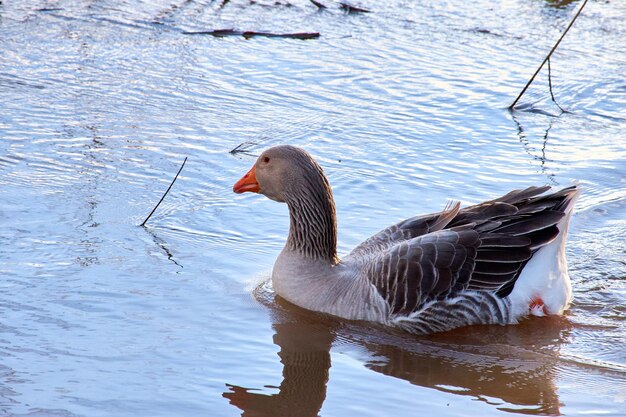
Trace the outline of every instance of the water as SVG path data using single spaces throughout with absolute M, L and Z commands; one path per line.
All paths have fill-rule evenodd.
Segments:
M 172 1 L 73 0 L 5 2 L 0 7 L 0 405 L 1 415 L 30 416 L 239 416 L 339 416 L 577 414 L 618 416 L 626 414 L 626 253 L 623 246 L 626 229 L 626 50 L 626 5 L 620 1 L 591 2 L 552 58 L 553 91 L 565 114 L 550 101 L 545 70 L 521 101 L 524 110 L 510 114 L 506 109 L 579 7 L 579 2 L 518 0 L 507 2 L 362 2 L 374 13 L 347 15 L 335 8 L 320 12 L 307 1 L 228 2 Z M 288 230 L 287 207 L 255 195 L 233 195 L 231 186 L 253 164 L 254 156 L 228 152 L 244 141 L 253 155 L 274 144 L 289 143 L 304 147 L 317 157 L 329 176 L 337 200 L 341 254 L 381 228 L 412 215 L 440 210 L 451 197 L 472 204 L 530 184 L 565 186 L 576 180 L 585 188 L 571 226 L 568 251 L 575 301 L 564 317 L 528 320 L 517 326 L 477 327 L 421 338 L 305 312 L 277 299 L 265 283 Z M 193 36 L 182 32 L 227 28 L 283 33 L 320 31 L 318 40 Z M 190 158 L 175 186 L 146 228 L 136 227 L 157 202 L 185 156 Z

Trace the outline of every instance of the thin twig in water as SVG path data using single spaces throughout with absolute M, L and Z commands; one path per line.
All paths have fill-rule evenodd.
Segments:
M 249 141 L 247 141 L 241 143 L 231 150 L 229 153 L 235 155 L 239 153 L 250 154 L 249 149 L 252 146 L 256 145 L 257 143 Z
M 558 103 L 555 98 L 553 93 L 551 77 L 551 61 L 549 58 L 547 62 L 548 66 L 548 75 L 549 89 L 552 101 L 553 101 L 556 106 L 560 109 L 562 113 L 566 112 Z
M 278 38 L 287 38 L 304 40 L 311 39 L 315 39 L 320 37 L 320 33 L 316 32 L 285 33 L 275 33 L 251 31 L 241 31 L 233 29 L 216 29 L 218 30 L 206 31 L 184 31 L 183 34 L 188 35 L 208 35 L 216 37 L 235 36 L 241 36 L 247 39 L 255 37 Z
M 583 4 L 581 6 L 561 36 L 552 48 L 541 64 L 527 83 L 515 100 L 509 107 L 509 109 L 513 110 L 515 106 L 520 99 L 534 80 L 537 75 L 551 56 L 558 46 L 573 24 L 575 22 L 587 3 L 588 0 L 584 0 Z
M 345 11 L 349 14 L 354 13 L 370 13 L 371 11 L 366 9 L 349 4 L 348 3 L 340 2 L 340 9 L 341 9 Z
M 176 175 L 167 189 L 159 201 L 147 217 L 140 225 L 141 226 L 145 226 L 146 223 L 154 213 L 164 199 L 167 194 L 168 194 L 174 183 L 178 177 L 184 166 L 188 158 L 186 156 L 181 166 Z
M 310 2 L 314 4 L 318 9 L 325 9 L 328 7 L 318 1 L 314 0 L 310 0 Z

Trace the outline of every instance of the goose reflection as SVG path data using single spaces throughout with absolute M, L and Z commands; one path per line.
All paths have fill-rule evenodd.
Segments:
M 302 417 L 317 416 L 326 397 L 326 389 L 331 363 L 330 350 L 335 337 L 335 331 L 338 327 L 338 323 L 322 319 L 314 313 L 310 313 L 295 306 L 288 306 L 286 301 L 277 298 L 277 303 L 273 305 L 272 313 L 274 334 L 273 341 L 280 349 L 278 355 L 283 366 L 283 379 L 277 394 L 269 395 L 259 393 L 252 389 L 227 384 L 228 390 L 222 395 L 243 411 L 241 415 L 247 417 L 273 416 L 278 417 L 297 416 Z M 293 315 L 288 311 L 293 309 Z
M 242 417 L 257 417 L 318 416 L 325 399 L 331 361 L 330 351 L 333 344 L 350 345 L 367 352 L 366 367 L 376 372 L 404 380 L 419 386 L 458 395 L 469 396 L 493 405 L 500 410 L 533 415 L 559 415 L 559 399 L 552 378 L 558 358 L 558 349 L 569 333 L 567 320 L 559 316 L 528 320 L 516 326 L 475 326 L 425 337 L 418 337 L 366 324 L 341 322 L 300 309 L 274 296 L 263 301 L 272 311 L 275 344 L 280 347 L 279 357 L 283 367 L 283 379 L 275 394 L 267 395 L 256 390 L 227 384 L 227 391 L 222 395 L 242 411 Z

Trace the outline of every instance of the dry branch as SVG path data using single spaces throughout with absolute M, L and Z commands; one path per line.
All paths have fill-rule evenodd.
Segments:
M 588 0 L 584 0 L 583 4 L 581 6 L 565 30 L 561 36 L 552 48 L 541 64 L 527 83 L 515 100 L 509 107 L 510 111 L 514 109 L 517 103 L 524 94 L 533 81 L 545 64 L 549 59 L 578 17 L 587 3 Z
M 140 225 L 141 226 L 145 226 L 146 223 L 154 213 L 164 199 L 167 194 L 168 194 L 174 183 L 178 177 L 184 166 L 188 158 L 186 156 L 181 166 L 176 175 L 163 195 L 159 201 L 147 217 Z
M 371 11 L 366 9 L 349 4 L 348 3 L 340 2 L 340 8 L 348 13 L 348 14 L 353 13 L 370 13 Z
M 325 9 L 328 7 L 326 6 L 320 2 L 315 0 L 310 0 L 310 2 L 314 4 L 319 9 Z
M 217 29 L 219 30 L 205 31 L 186 31 L 182 34 L 191 35 L 208 35 L 217 37 L 234 36 L 242 36 L 247 39 L 254 37 L 281 38 L 301 39 L 302 40 L 319 38 L 321 33 L 315 32 L 287 33 L 281 34 L 267 32 L 247 31 L 241 31 L 233 29 Z

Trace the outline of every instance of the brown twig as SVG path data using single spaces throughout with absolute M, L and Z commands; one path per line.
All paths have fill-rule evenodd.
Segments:
M 545 64 L 549 59 L 567 33 L 582 11 L 587 3 L 588 0 L 584 0 L 583 4 L 581 6 L 565 30 L 561 36 L 552 48 L 541 64 L 527 83 L 515 100 L 509 107 L 510 111 L 514 109 L 517 103 L 524 94 L 533 81 Z
M 147 217 L 140 225 L 141 226 L 145 226 L 146 223 L 154 213 L 164 199 L 167 194 L 168 194 L 174 183 L 178 177 L 184 166 L 188 158 L 186 156 L 181 166 L 176 175 L 167 189 L 159 201 Z
M 255 142 L 250 141 L 246 141 L 241 143 L 231 150 L 229 152 L 230 154 L 235 155 L 239 153 L 250 154 L 249 149 L 252 146 L 254 146 L 258 144 Z
M 340 8 L 348 13 L 348 14 L 353 13 L 370 13 L 371 11 L 366 9 L 349 4 L 348 3 L 340 2 Z
M 318 9 L 327 9 L 327 6 L 326 6 L 320 2 L 315 0 L 310 0 L 310 2 L 314 4 Z
M 219 30 L 205 31 L 186 31 L 182 34 L 191 35 L 209 35 L 217 37 L 232 36 L 242 36 L 247 39 L 254 37 L 281 38 L 301 39 L 302 40 L 319 38 L 321 33 L 315 32 L 307 32 L 295 33 L 279 34 L 267 32 L 247 31 L 241 31 L 233 29 L 217 29 Z

